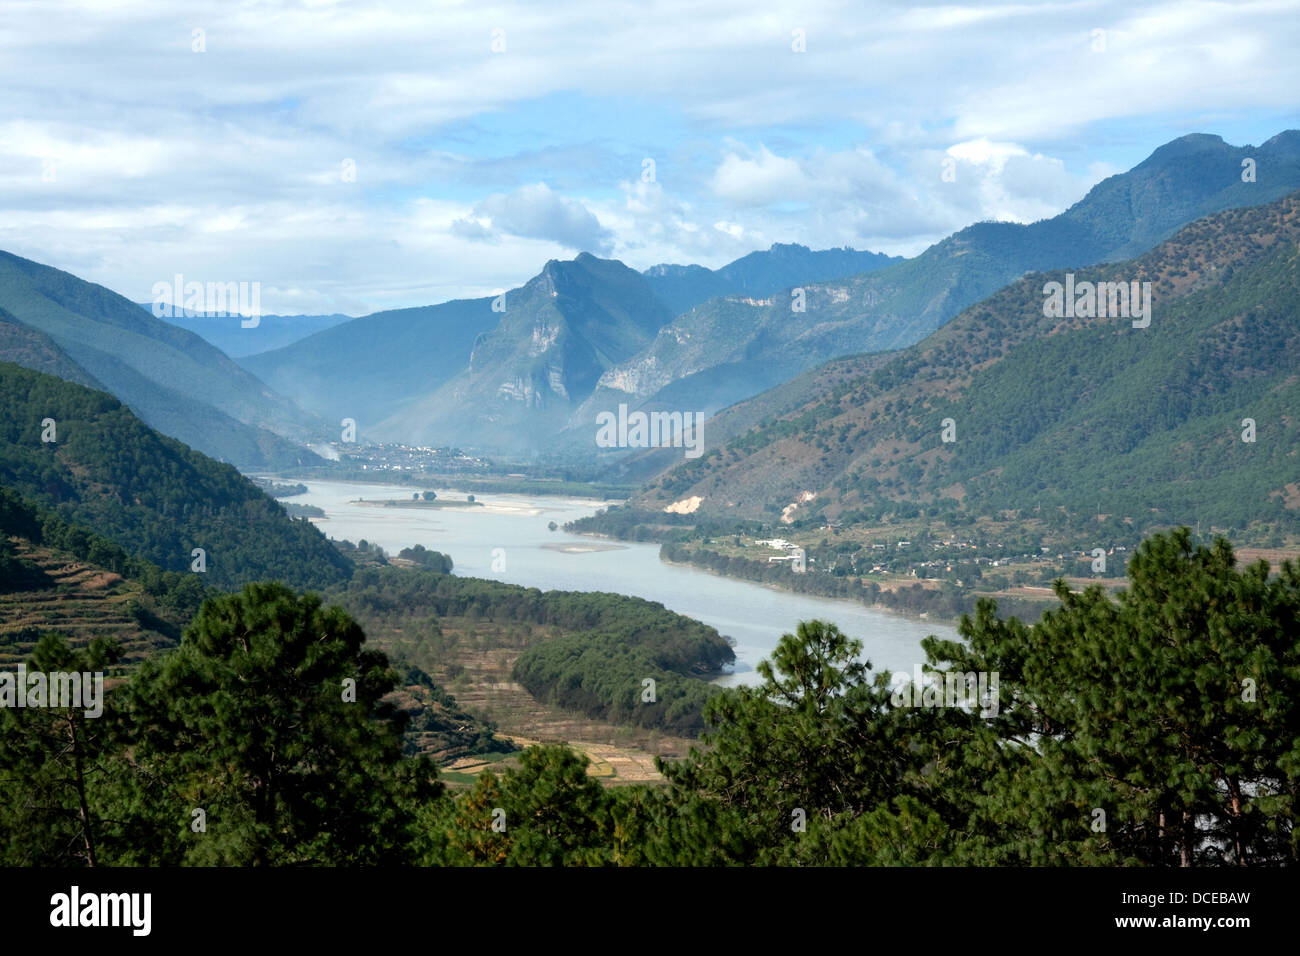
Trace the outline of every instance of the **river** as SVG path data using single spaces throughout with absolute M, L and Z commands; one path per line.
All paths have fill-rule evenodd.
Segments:
M 772 651 L 783 633 L 792 632 L 799 621 L 817 618 L 834 622 L 843 632 L 862 641 L 865 655 L 875 669 L 911 672 L 914 664 L 925 660 L 919 641 L 929 634 L 956 639 L 954 627 L 918 620 L 844 601 L 801 595 L 660 561 L 658 544 L 615 542 L 563 532 L 564 523 L 594 513 L 602 503 L 586 499 L 502 494 L 476 494 L 483 507 L 427 509 L 377 507 L 375 501 L 412 498 L 411 486 L 287 478 L 276 480 L 306 484 L 308 492 L 284 501 L 319 506 L 327 516 L 312 521 L 330 538 L 375 542 L 391 556 L 415 544 L 451 555 L 455 574 L 493 579 L 541 589 L 606 591 L 641 597 L 706 623 L 735 640 L 736 666 L 717 681 L 725 685 L 758 683 L 755 665 Z M 464 500 L 465 494 L 434 487 L 439 499 Z

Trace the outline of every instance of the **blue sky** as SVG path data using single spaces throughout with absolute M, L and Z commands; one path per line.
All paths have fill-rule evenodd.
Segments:
M 522 284 L 548 260 L 591 250 L 641 268 L 663 261 L 719 265 L 777 241 L 910 254 L 980 218 L 1030 221 L 1059 213 L 1107 175 L 1130 168 L 1171 138 L 1192 132 L 1219 133 L 1232 144 L 1257 144 L 1300 123 L 1300 5 L 1294 2 L 830 2 L 452 3 L 367 0 L 174 4 L 168 0 L 5 0 L 0 50 L 0 248 L 63 268 L 145 302 L 159 280 L 260 281 L 264 312 L 363 312 L 487 294 Z

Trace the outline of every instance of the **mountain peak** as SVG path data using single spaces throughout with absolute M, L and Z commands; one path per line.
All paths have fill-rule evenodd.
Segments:
M 1300 130 L 1295 129 L 1281 131 L 1261 145 L 1261 149 L 1278 150 L 1294 153 L 1300 153 Z
M 1135 170 L 1154 165 L 1163 165 L 1180 160 L 1189 156 L 1215 151 L 1226 151 L 1233 149 L 1217 134 L 1191 133 L 1173 140 L 1159 147 L 1142 163 L 1137 166 Z

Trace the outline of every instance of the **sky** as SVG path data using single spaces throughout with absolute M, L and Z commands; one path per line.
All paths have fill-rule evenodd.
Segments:
M 144 303 L 158 282 L 259 282 L 262 313 L 364 313 L 491 294 L 519 286 L 551 260 L 587 251 L 642 269 L 664 261 L 718 266 L 779 241 L 913 255 L 959 228 L 986 219 L 1028 222 L 1061 213 L 1103 178 L 1136 165 L 1163 143 L 1189 133 L 1215 133 L 1234 145 L 1257 144 L 1300 122 L 1300 0 L 1230 2 L 836 2 L 762 3 L 707 0 L 494 3 L 385 0 L 217 0 L 0 0 L 0 249 L 72 272 Z

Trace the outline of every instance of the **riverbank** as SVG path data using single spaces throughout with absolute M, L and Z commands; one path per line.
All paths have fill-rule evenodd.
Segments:
M 833 620 L 844 632 L 863 642 L 864 656 L 881 668 L 909 671 L 925 658 L 919 642 L 930 635 L 956 640 L 956 631 L 936 615 L 903 614 L 839 596 L 825 597 L 773 587 L 727 575 L 700 575 L 702 568 L 665 563 L 658 542 L 626 542 L 600 534 L 571 534 L 563 526 L 595 512 L 601 505 L 588 499 L 486 494 L 476 496 L 485 507 L 440 509 L 361 507 L 358 498 L 387 500 L 411 491 L 400 486 L 318 480 L 293 475 L 281 480 L 304 481 L 310 490 L 294 499 L 321 508 L 327 516 L 313 521 L 328 537 L 379 546 L 391 556 L 418 544 L 451 557 L 455 575 L 501 581 L 541 590 L 604 592 L 637 596 L 712 626 L 735 641 L 736 664 L 733 672 L 715 681 L 724 686 L 757 683 L 756 665 L 773 651 L 783 634 L 793 633 L 801 620 Z
M 915 583 L 886 589 L 867 581 L 856 592 L 850 582 L 862 579 L 821 577 L 809 572 L 796 576 L 785 564 L 762 564 L 744 559 L 724 558 L 716 553 L 689 549 L 665 543 L 660 545 L 660 560 L 667 564 L 700 570 L 726 579 L 743 581 L 792 594 L 810 595 L 831 600 L 842 600 L 884 613 L 895 614 L 916 621 L 929 621 L 957 628 L 963 615 L 973 614 L 978 600 L 988 597 L 997 603 L 999 617 L 1003 619 L 1014 616 L 1027 621 L 1037 620 L 1043 612 L 1060 606 L 1050 589 L 1043 588 L 1043 599 L 1000 592 L 959 591 Z M 745 560 L 738 571 L 735 565 L 736 560 Z M 787 574 L 786 581 L 776 575 Z M 717 566 L 725 559 L 726 567 Z

